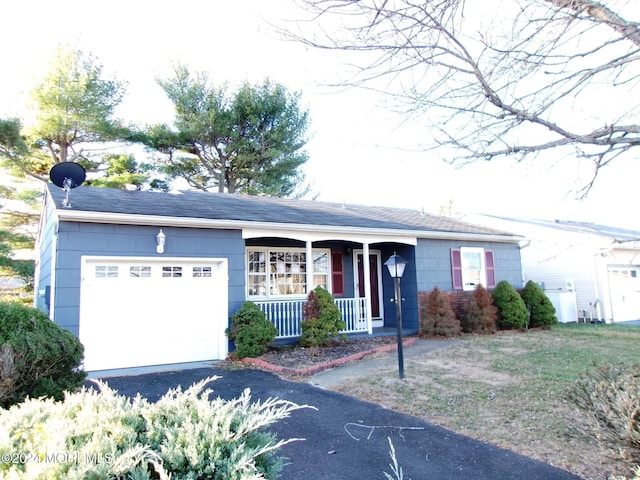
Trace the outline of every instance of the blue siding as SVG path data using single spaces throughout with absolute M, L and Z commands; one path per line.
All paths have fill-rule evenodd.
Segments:
M 81 280 L 81 255 L 112 256 L 211 258 L 226 258 L 228 262 L 228 282 L 229 317 L 234 314 L 245 300 L 245 243 L 240 230 L 217 230 L 192 228 L 162 227 L 166 237 L 165 254 L 156 254 L 156 236 L 160 227 L 61 222 L 57 234 L 55 307 L 54 321 L 78 336 Z M 417 332 L 419 328 L 418 292 L 429 291 L 436 286 L 445 292 L 452 289 L 450 250 L 461 246 L 480 247 L 494 251 L 496 281 L 506 280 L 516 287 L 523 286 L 519 245 L 509 243 L 419 239 L 416 247 L 392 243 L 370 244 L 371 249 L 380 251 L 383 264 L 395 251 L 409 262 L 401 282 L 402 294 L 403 328 L 408 332 Z M 39 237 L 40 256 L 39 289 L 43 289 L 51 280 L 52 251 L 54 227 L 48 214 Z M 314 248 L 329 248 L 343 251 L 345 296 L 354 297 L 353 249 L 360 249 L 361 245 L 348 242 L 333 241 L 315 243 Z M 386 268 L 382 265 L 383 307 L 386 327 L 396 327 L 396 306 L 394 302 L 394 283 Z M 302 246 L 302 241 L 267 238 L 248 241 L 254 245 Z M 39 308 L 46 310 L 44 298 L 38 297 L 36 301 Z
M 402 304 L 402 323 L 403 331 L 410 333 L 417 333 L 419 329 L 419 317 L 417 295 L 418 291 L 416 277 L 416 271 L 415 250 L 412 246 L 395 244 L 374 247 L 381 250 L 382 256 L 383 302 L 385 325 L 387 327 L 397 327 L 397 320 L 395 298 L 395 286 L 394 281 L 390 275 L 388 269 L 384 264 L 395 252 L 407 261 L 403 276 L 400 281 Z
M 467 247 L 479 247 L 493 251 L 495 267 L 496 281 L 505 280 L 517 288 L 522 287 L 522 271 L 519 245 L 509 243 L 419 239 L 415 248 L 403 245 L 377 245 L 382 251 L 382 259 L 383 263 L 395 252 L 402 256 L 408 263 L 401 281 L 403 329 L 409 331 L 417 331 L 419 327 L 419 309 L 417 297 L 419 292 L 431 291 L 436 286 L 445 292 L 453 289 L 452 280 L 452 270 L 450 252 L 452 248 Z M 383 281 L 385 326 L 391 327 L 396 326 L 396 304 L 390 300 L 394 298 L 394 283 L 387 270 L 383 266 Z
M 484 243 L 464 241 L 436 240 L 428 240 L 420 239 L 416 247 L 415 264 L 418 291 L 431 291 L 435 286 L 444 291 L 452 290 L 452 272 L 450 254 L 451 248 L 470 247 L 480 247 L 493 251 L 495 267 L 496 283 L 502 280 L 506 280 L 517 288 L 522 288 L 522 273 L 520 251 L 519 244 L 491 242 Z
M 38 257 L 36 259 L 36 272 L 35 284 L 36 290 L 34 294 L 34 306 L 49 314 L 50 298 L 50 292 L 52 272 L 53 244 L 55 224 L 52 220 L 52 206 L 48 201 L 43 205 L 42 224 L 38 233 L 37 244 Z
M 233 314 L 245 300 L 245 280 L 244 269 L 245 255 L 244 242 L 240 230 L 216 230 L 189 228 L 162 227 L 166 237 L 165 253 L 161 255 L 156 253 L 156 237 L 159 227 L 61 222 L 58 229 L 57 258 L 57 267 L 54 320 L 60 325 L 78 335 L 81 274 L 81 255 L 108 256 L 173 257 L 200 258 L 224 258 L 228 259 L 229 291 L 229 317 Z

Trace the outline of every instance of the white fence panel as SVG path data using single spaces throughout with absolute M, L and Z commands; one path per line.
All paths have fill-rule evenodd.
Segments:
M 336 303 L 342 313 L 342 319 L 345 323 L 345 329 L 341 332 L 346 333 L 368 332 L 368 328 L 366 318 L 366 298 L 346 298 L 344 299 L 336 299 Z
M 286 338 L 299 337 L 302 333 L 300 324 L 303 319 L 303 307 L 306 300 L 299 300 L 269 301 L 258 301 L 254 303 L 265 313 L 267 317 L 276 327 L 278 331 L 277 338 L 281 339 Z M 368 332 L 366 317 L 366 298 L 340 298 L 335 300 L 336 304 L 342 313 L 342 318 L 345 323 L 345 329 L 340 333 L 349 333 Z

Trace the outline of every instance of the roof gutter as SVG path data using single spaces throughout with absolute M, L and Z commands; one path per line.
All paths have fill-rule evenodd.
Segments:
M 204 219 L 184 217 L 126 214 L 82 211 L 56 208 L 54 213 L 59 221 L 70 221 L 88 223 L 99 223 L 133 225 L 186 227 L 191 228 L 222 229 L 259 229 L 295 232 L 308 232 L 338 235 L 338 239 L 346 234 L 355 235 L 359 237 L 380 236 L 405 238 L 410 237 L 432 239 L 483 241 L 510 243 L 519 243 L 524 237 L 507 234 L 503 235 L 438 231 L 351 227 L 347 226 L 331 226 L 307 224 L 298 224 L 211 219 Z

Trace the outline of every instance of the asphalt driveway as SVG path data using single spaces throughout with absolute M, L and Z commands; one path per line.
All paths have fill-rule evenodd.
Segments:
M 245 388 L 250 387 L 253 399 L 280 398 L 300 404 L 312 405 L 319 410 L 304 409 L 293 412 L 291 417 L 274 425 L 273 430 L 280 438 L 304 438 L 304 441 L 294 442 L 283 447 L 279 453 L 286 458 L 281 478 L 287 480 L 385 479 L 384 472 L 391 474 L 388 438 L 393 442 L 398 460 L 403 469 L 405 479 L 537 480 L 549 480 L 580 479 L 570 473 L 499 448 L 459 435 L 412 417 L 305 383 L 288 382 L 271 373 L 251 369 L 229 370 L 215 367 L 106 378 L 106 382 L 123 395 L 134 396 L 139 392 L 153 402 L 169 390 L 179 385 L 186 389 L 193 383 L 209 376 L 218 375 L 223 376 L 210 385 L 216 395 L 225 398 L 237 398 Z

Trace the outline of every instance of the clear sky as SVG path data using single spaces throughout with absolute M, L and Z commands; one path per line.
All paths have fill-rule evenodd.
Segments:
M 236 84 L 245 79 L 255 83 L 269 77 L 302 94 L 312 120 L 308 148 L 310 160 L 304 169 L 318 200 L 409 207 L 437 214 L 441 206 L 453 201 L 453 210 L 462 212 L 601 222 L 640 229 L 637 210 L 639 165 L 622 164 L 606 167 L 587 201 L 576 202 L 571 194 L 578 162 L 556 162 L 551 156 L 517 164 L 511 159 L 482 162 L 456 169 L 428 152 L 416 151 L 416 146 L 430 135 L 427 126 L 409 123 L 399 128 L 400 120 L 384 107 L 384 100 L 374 93 L 325 86 L 337 82 L 345 75 L 344 59 L 332 52 L 321 52 L 279 39 L 269 24 L 297 17 L 293 0 L 189 0 L 175 1 L 115 0 L 107 3 L 82 0 L 20 0 L 3 5 L 3 26 L 0 32 L 2 51 L 2 72 L 0 76 L 0 117 L 20 115 L 33 82 L 47 67 L 47 63 L 58 44 L 67 43 L 99 58 L 106 73 L 128 82 L 128 94 L 118 114 L 125 120 L 140 123 L 171 122 L 173 108 L 154 79 L 170 74 L 172 62 L 181 61 L 194 70 L 208 71 L 212 82 Z

